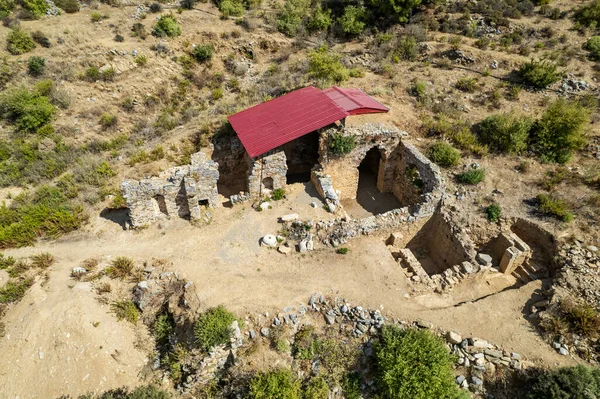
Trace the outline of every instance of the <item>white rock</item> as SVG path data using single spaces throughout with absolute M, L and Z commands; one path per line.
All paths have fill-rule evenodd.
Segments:
M 264 211 L 265 210 L 269 209 L 270 207 L 270 203 L 268 202 L 264 202 L 260 204 L 260 209 Z
M 283 222 L 288 222 L 296 220 L 299 218 L 298 214 L 293 213 L 295 214 L 289 214 L 281 216 L 280 219 Z
M 289 254 L 292 250 L 293 249 L 288 246 L 284 245 L 280 245 L 278 248 L 278 252 L 282 253 L 283 254 Z
M 277 240 L 275 236 L 271 234 L 266 234 L 261 240 L 261 244 L 264 246 L 271 247 L 275 247 L 277 244 Z
M 449 330 L 446 336 L 447 341 L 453 344 L 460 344 L 462 341 L 462 337 L 457 333 L 450 331 Z

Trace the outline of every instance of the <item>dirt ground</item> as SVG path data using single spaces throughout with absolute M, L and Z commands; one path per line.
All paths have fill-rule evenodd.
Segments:
M 351 303 L 381 309 L 389 315 L 401 319 L 426 321 L 443 328 L 486 339 L 508 350 L 520 353 L 528 360 L 545 365 L 575 364 L 573 359 L 559 355 L 545 343 L 524 316 L 527 303 L 534 300 L 542 283 L 534 282 L 517 289 L 509 289 L 515 282 L 511 276 L 498 275 L 490 280 L 464 282 L 448 294 L 409 295 L 411 288 L 401 269 L 394 260 L 382 236 L 367 236 L 350 241 L 348 255 L 337 255 L 334 250 L 319 245 L 312 253 L 283 255 L 274 250 L 260 247 L 258 243 L 262 235 L 278 231 L 277 218 L 293 209 L 304 218 L 326 217 L 324 209 L 309 206 L 314 199 L 301 184 L 296 184 L 286 200 L 273 204 L 273 208 L 259 213 L 247 205 L 217 209 L 214 217 L 217 222 L 203 227 L 194 227 L 184 220 L 170 220 L 140 231 L 126 231 L 117 223 L 98 216 L 82 231 L 68 235 L 56 241 L 41 243 L 35 247 L 5 251 L 12 256 L 26 256 L 44 251 L 52 253 L 59 260 L 51 269 L 47 283 L 37 282 L 21 302 L 9 310 L 4 320 L 7 326 L 7 335 L 0 344 L 0 391 L 10 398 L 54 397 L 64 393 L 76 394 L 141 383 L 140 373 L 147 360 L 131 326 L 124 321 L 117 322 L 109 307 L 97 301 L 88 283 L 77 282 L 69 277 L 71 269 L 90 257 L 105 259 L 117 256 L 128 256 L 140 262 L 154 258 L 165 258 L 172 262 L 175 270 L 192 280 L 204 307 L 224 304 L 241 316 L 268 312 L 273 315 L 287 306 L 296 307 L 306 303 L 311 294 L 316 292 L 348 299 Z

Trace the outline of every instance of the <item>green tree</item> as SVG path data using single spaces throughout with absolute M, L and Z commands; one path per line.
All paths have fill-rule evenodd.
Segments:
M 369 0 L 367 4 L 370 5 L 369 9 L 374 9 L 381 17 L 392 20 L 399 23 L 407 23 L 413 9 L 421 4 L 422 0 Z
M 584 147 L 586 143 L 585 128 L 590 123 L 590 110 L 576 101 L 570 101 L 561 98 L 552 103 L 547 109 L 542 116 L 533 126 L 531 136 L 531 143 L 534 149 L 545 161 L 549 162 L 566 163 L 571 157 L 573 152 Z
M 300 382 L 293 375 L 291 370 L 287 369 L 279 369 L 257 374 L 250 382 L 249 399 L 298 399 L 302 398 Z
M 310 7 L 310 0 L 286 0 L 286 1 L 281 11 L 279 12 L 277 26 L 278 30 L 288 36 L 293 37 L 297 35 L 303 21 L 308 15 Z
M 357 35 L 363 32 L 366 25 L 364 21 L 366 17 L 366 9 L 363 7 L 359 7 L 352 5 L 345 7 L 343 15 L 337 20 L 340 26 L 345 33 L 351 35 Z
M 327 8 L 323 9 L 320 4 L 316 8 L 313 14 L 307 23 L 307 27 L 310 32 L 315 32 L 326 31 L 332 23 L 331 10 Z
M 384 397 L 391 399 L 448 399 L 469 398 L 456 384 L 452 368 L 453 360 L 443 341 L 429 332 L 412 329 L 404 330 L 394 325 L 386 325 L 382 330 L 380 340 L 374 346 L 374 355 L 376 360 L 377 376 L 377 384 Z
M 322 85 L 330 81 L 337 83 L 347 80 L 349 77 L 349 71 L 343 64 L 341 61 L 341 56 L 338 54 L 330 52 L 326 45 L 322 45 L 318 49 L 308 51 L 308 57 L 309 61 L 308 72 L 311 77 L 320 80 Z

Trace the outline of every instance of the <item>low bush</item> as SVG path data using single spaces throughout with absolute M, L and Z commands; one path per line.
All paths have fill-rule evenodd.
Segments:
M 150 5 L 149 9 L 151 13 L 158 13 L 162 11 L 162 6 L 160 3 L 156 3 L 156 2 Z
M 146 65 L 147 65 L 148 60 L 146 55 L 142 54 L 138 54 L 134 59 L 134 61 L 138 66 L 142 67 Z
M 15 4 L 14 0 L 0 0 L 0 18 L 4 18 L 11 14 L 11 13 L 14 8 Z
M 167 341 L 168 337 L 172 334 L 175 329 L 175 322 L 171 314 L 167 313 L 161 313 L 156 319 L 153 325 L 152 330 L 154 336 L 159 343 L 163 343 Z
M 548 162 L 566 163 L 571 157 L 574 151 L 578 150 L 584 147 L 587 142 L 585 132 L 585 128 L 590 122 L 590 110 L 586 107 L 582 106 L 580 102 L 566 100 L 561 98 L 552 103 L 546 110 L 538 121 L 533 125 L 530 139 L 533 149 L 541 156 L 543 161 Z
M 25 294 L 27 290 L 34 282 L 30 279 L 26 279 L 22 280 L 16 281 L 9 280 L 4 286 L 0 288 L 0 304 L 6 304 L 10 303 L 17 302 L 22 299 Z
M 589 53 L 589 57 L 594 60 L 600 60 L 600 36 L 593 36 L 585 43 L 584 47 Z
M 477 80 L 474 78 L 464 77 L 460 79 L 459 79 L 456 84 L 456 88 L 464 92 L 472 93 L 476 91 L 477 85 Z
M 173 14 L 167 14 L 161 16 L 157 21 L 154 26 L 152 31 L 152 35 L 158 37 L 176 37 L 181 35 L 181 27 Z
M 600 314 L 596 308 L 586 303 L 577 303 L 573 301 L 568 301 L 562 300 L 559 306 L 562 317 L 568 324 L 573 333 L 585 336 L 591 338 L 597 338 L 600 333 Z
M 100 394 L 93 394 L 89 393 L 78 397 L 78 399 L 172 399 L 172 396 L 166 391 L 152 385 L 147 385 L 138 387 L 132 390 L 125 388 L 119 388 L 106 391 Z M 70 399 L 70 396 L 62 396 L 58 399 Z
M 131 31 L 132 36 L 137 37 L 138 37 L 144 40 L 147 36 L 148 34 L 143 24 L 138 22 L 132 25 Z
M 318 32 L 327 31 L 332 23 L 331 10 L 329 9 L 323 9 L 319 3 L 315 9 L 307 24 L 307 29 L 311 32 Z
M 99 120 L 99 124 L 103 127 L 101 128 L 107 129 L 116 126 L 117 122 L 117 117 L 114 115 L 108 113 L 104 113 L 100 116 Z
M 350 251 L 349 250 L 347 247 L 340 247 L 342 248 L 338 248 L 336 251 L 337 254 L 345 255 L 346 254 Z
M 277 188 L 272 191 L 271 196 L 270 196 L 272 200 L 277 201 L 282 200 L 285 196 L 285 189 L 281 188 Z
M 326 381 L 323 377 L 320 376 L 311 378 L 303 391 L 303 399 L 321 399 L 328 398 L 329 393 L 329 389 L 328 385 Z
M 540 212 L 545 215 L 553 217 L 564 222 L 570 222 L 573 218 L 573 214 L 568 210 L 568 206 L 561 200 L 550 196 L 546 194 L 539 194 L 536 198 L 537 206 Z
M 38 237 L 49 237 L 54 238 L 78 228 L 86 219 L 81 206 L 72 204 L 63 192 L 57 187 L 42 186 L 33 193 L 23 193 L 16 197 L 9 207 L 5 205 L 0 205 L 0 248 L 22 247 L 32 245 Z
M 330 147 L 331 151 L 336 155 L 342 155 L 350 153 L 356 147 L 357 143 L 356 137 L 352 135 L 345 135 L 341 133 L 337 133 L 331 138 Z
M 205 62 L 211 60 L 212 56 L 212 52 L 213 50 L 211 45 L 199 45 L 194 47 L 191 53 L 192 56 L 199 62 Z
M 290 369 L 279 369 L 261 373 L 259 373 L 250 380 L 249 389 L 249 399 L 302 399 L 302 394 L 301 385 Z
M 51 254 L 47 252 L 43 253 L 31 256 L 32 265 L 33 267 L 45 269 L 49 267 L 55 263 L 56 261 L 55 257 Z
M 244 15 L 245 11 L 244 6 L 242 2 L 238 0 L 223 0 L 219 2 L 219 9 L 223 17 L 227 18 L 231 16 L 239 17 Z
M 30 34 L 18 28 L 11 30 L 7 37 L 7 50 L 13 55 L 20 55 L 32 51 L 36 46 L 36 45 Z
M 45 0 L 19 0 L 22 7 L 28 11 L 32 15 L 36 18 L 40 18 L 45 15 L 49 7 Z
M 404 330 L 394 325 L 387 325 L 383 327 L 379 341 L 373 346 L 376 365 L 376 381 L 382 395 L 390 399 L 420 399 L 443 398 L 449 399 L 468 398 L 468 394 L 464 393 L 454 381 L 453 359 L 443 341 L 429 332 L 413 329 Z
M 428 156 L 432 161 L 440 166 L 445 167 L 451 167 L 457 165 L 461 157 L 460 152 L 453 147 L 448 143 L 444 141 L 438 141 L 431 146 L 428 151 Z
M 34 31 L 31 35 L 32 39 L 38 44 L 45 48 L 47 48 L 51 47 L 51 43 L 50 40 L 43 32 L 39 31 Z
M 476 185 L 483 181 L 485 177 L 485 169 L 481 168 L 468 168 L 470 169 L 457 175 L 457 179 L 460 183 L 472 185 Z
M 558 399 L 573 398 L 582 399 L 587 398 L 600 397 L 600 369 L 596 367 L 589 367 L 582 365 L 577 365 L 579 366 L 562 368 L 535 373 L 529 377 L 525 384 L 527 388 L 524 399 Z
M 582 25 L 592 27 L 596 27 L 600 26 L 600 0 L 594 0 L 588 4 L 577 9 L 574 16 L 575 20 Z
M 111 278 L 125 278 L 131 275 L 135 266 L 134 262 L 131 258 L 120 256 L 111 261 L 110 266 L 105 270 L 107 275 Z
M 532 60 L 522 65 L 518 72 L 518 74 L 521 79 L 526 85 L 539 89 L 543 89 L 554 83 L 559 81 L 562 77 L 562 73 L 557 70 L 557 66 L 548 60 L 537 61 Z
M 46 59 L 42 57 L 36 56 L 34 56 L 28 59 L 28 73 L 33 76 L 39 76 L 43 74 L 45 67 Z
M 194 333 L 197 343 L 203 350 L 208 351 L 214 346 L 228 344 L 231 336 L 231 325 L 236 319 L 234 314 L 227 310 L 224 306 L 221 305 L 214 308 L 209 309 L 197 319 L 194 329 Z
M 485 144 L 494 151 L 511 154 L 519 154 L 527 149 L 527 142 L 533 122 L 530 118 L 512 114 L 496 114 L 488 117 L 475 126 L 480 141 Z
M 24 88 L 19 88 L 0 94 L 0 113 L 2 117 L 13 123 L 17 130 L 25 132 L 33 132 L 51 121 L 54 116 L 56 109 L 50 102 L 48 98 L 40 94 L 35 90 L 31 90 Z
M 501 214 L 501 207 L 499 204 L 495 203 L 490 205 L 485 208 L 485 212 L 487 220 L 493 223 L 497 222 L 500 220 Z
M 63 10 L 67 13 L 75 13 L 79 11 L 80 9 L 80 5 L 78 0 L 55 0 L 54 2 L 56 6 Z
M 140 316 L 140 312 L 136 305 L 132 301 L 128 300 L 122 301 L 116 301 L 111 304 L 111 309 L 115 314 L 118 321 L 125 319 L 127 321 L 135 325 L 138 321 Z

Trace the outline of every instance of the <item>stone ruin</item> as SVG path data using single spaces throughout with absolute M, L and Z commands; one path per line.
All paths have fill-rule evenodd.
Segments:
M 206 155 L 202 151 L 191 155 L 191 164 L 168 169 L 156 177 L 152 177 L 140 180 L 126 180 L 121 185 L 121 192 L 126 201 L 129 212 L 130 223 L 134 227 L 141 227 L 152 223 L 159 219 L 168 218 L 175 216 L 197 222 L 208 222 L 211 218 L 210 209 L 219 206 L 219 199 L 217 189 L 217 182 L 219 178 L 218 164 L 211 160 L 206 159 Z

